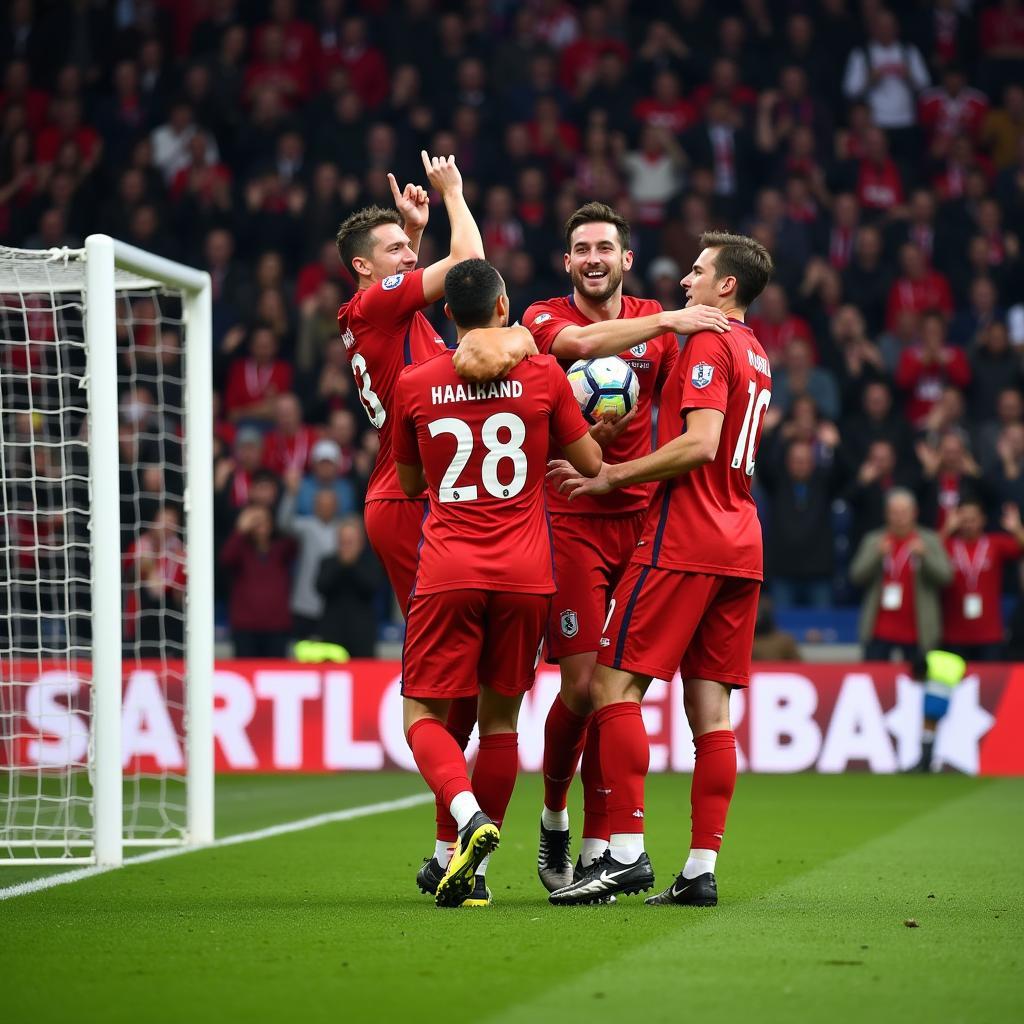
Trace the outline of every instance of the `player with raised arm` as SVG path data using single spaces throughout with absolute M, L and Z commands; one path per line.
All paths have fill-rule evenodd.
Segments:
M 583 479 L 565 462 L 554 462 L 550 475 L 572 502 L 645 482 L 659 482 L 635 554 L 615 591 L 592 685 L 611 833 L 609 849 L 578 879 L 548 897 L 556 905 L 604 902 L 610 894 L 643 892 L 654 885 L 654 872 L 644 848 L 644 783 L 649 764 L 649 745 L 640 705 L 652 678 L 671 679 L 678 668 L 683 678 L 685 711 L 694 737 L 695 763 L 691 787 L 692 833 L 690 854 L 674 883 L 647 903 L 711 906 L 717 903 L 715 867 L 736 778 L 735 737 L 730 724 L 729 697 L 732 688 L 747 686 L 762 569 L 762 536 L 750 485 L 764 417 L 771 398 L 771 373 L 764 350 L 744 320 L 745 310 L 766 285 L 772 270 L 771 256 L 756 240 L 745 237 L 710 231 L 701 237 L 702 251 L 682 284 L 689 303 L 714 305 L 730 318 L 725 333 L 702 331 L 691 335 L 661 396 L 657 450 L 643 457 L 615 465 L 604 464 L 596 479 Z
M 538 857 L 538 875 L 549 892 L 570 883 L 573 875 L 566 796 L 582 755 L 581 777 L 584 791 L 584 819 L 577 874 L 603 854 L 609 838 L 596 729 L 588 729 L 591 716 L 590 684 L 610 597 L 636 546 L 653 487 L 644 483 L 609 495 L 570 502 L 553 487 L 548 492 L 555 558 L 556 593 L 547 630 L 547 658 L 560 664 L 561 690 L 546 719 L 543 768 L 545 787 Z M 729 321 L 716 307 L 704 306 L 665 312 L 657 301 L 623 295 L 623 277 L 632 265 L 629 224 L 608 205 L 592 202 L 578 209 L 566 222 L 564 267 L 572 282 L 572 293 L 530 306 L 522 319 L 541 351 L 555 355 L 566 370 L 574 360 L 621 354 L 641 383 L 637 410 L 617 423 L 599 423 L 591 432 L 603 446 L 606 460 L 622 462 L 651 452 L 652 408 L 678 357 L 677 334 L 703 329 L 726 331 Z
M 409 497 L 430 492 L 415 584 L 408 608 L 406 641 L 403 653 L 403 691 L 407 739 L 422 776 L 459 825 L 459 838 L 449 864 L 435 891 L 438 907 L 490 902 L 484 879 L 487 855 L 498 845 L 499 829 L 513 789 L 518 766 L 517 721 L 523 694 L 532 686 L 554 586 L 544 492 L 547 454 L 551 443 L 561 448 L 578 473 L 595 474 L 601 466 L 600 447 L 590 434 L 566 378 L 554 358 L 538 355 L 525 359 L 500 380 L 468 385 L 453 368 L 453 353 L 446 351 L 402 372 L 397 387 L 394 450 L 398 483 Z M 508 320 L 508 301 L 502 277 L 484 260 L 469 260 L 450 269 L 445 281 L 446 309 L 457 325 L 460 340 L 470 328 L 503 327 Z M 445 725 L 449 701 L 479 695 L 480 748 L 471 783 L 463 753 Z
M 444 344 L 421 311 L 443 295 L 445 274 L 460 261 L 483 256 L 480 232 L 464 199 L 461 176 L 453 157 L 432 157 L 421 153 L 429 184 L 438 190 L 448 212 L 452 232 L 449 255 L 426 268 L 416 269 L 418 246 L 428 220 L 429 200 L 424 188 L 409 183 L 401 192 L 393 175 L 388 175 L 397 210 L 370 207 L 352 214 L 341 224 L 336 240 L 341 259 L 358 284 L 356 295 L 339 309 L 338 320 L 361 403 L 380 436 L 379 453 L 369 481 L 364 511 L 367 538 L 382 563 L 403 612 L 413 583 L 425 503 L 420 499 L 410 500 L 397 481 L 392 453 L 392 407 L 394 390 L 403 367 L 421 361 L 444 349 Z M 481 336 L 481 346 L 496 373 L 505 372 L 535 347 L 526 330 L 507 331 L 496 340 L 492 332 Z M 433 878 L 417 884 L 435 885 L 456 837 L 454 823 L 445 809 L 438 807 L 435 856 L 440 862 Z M 464 748 L 475 723 L 475 702 L 453 703 L 449 726 Z

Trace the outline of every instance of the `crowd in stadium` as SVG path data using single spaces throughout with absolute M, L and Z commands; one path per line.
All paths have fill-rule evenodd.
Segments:
M 513 317 L 534 301 L 567 292 L 561 224 L 585 200 L 607 201 L 631 221 L 636 259 L 625 289 L 678 308 L 702 230 L 721 227 L 753 235 L 776 257 L 777 275 L 749 320 L 773 362 L 774 392 L 756 478 L 775 608 L 855 605 L 863 594 L 885 613 L 882 571 L 863 546 L 885 522 L 927 526 L 915 625 L 942 640 L 949 593 L 964 601 L 957 645 L 989 657 L 1002 651 L 1002 608 L 968 611 L 982 572 L 997 577 L 995 593 L 1016 593 L 1024 488 L 1024 8 L 1018 0 L 897 3 L 845 0 L 664 0 L 660 3 L 475 0 L 302 0 L 90 3 L 11 0 L 0 23 L 0 238 L 28 249 L 77 244 L 97 230 L 210 271 L 214 297 L 218 586 L 238 654 L 283 654 L 287 640 L 315 634 L 372 655 L 376 621 L 390 616 L 383 575 L 365 544 L 358 515 L 377 440 L 355 393 L 335 315 L 353 287 L 333 244 L 339 221 L 366 203 L 392 204 L 386 172 L 420 183 L 419 151 L 456 155 L 491 260 L 507 281 Z M 155 517 L 134 546 L 153 591 L 181 586 L 165 541 L 176 525 Z M 949 542 L 967 516 L 975 536 L 1000 530 L 977 564 L 966 564 Z M 152 396 L 139 391 L 122 402 L 122 450 L 130 452 Z M 436 203 L 419 256 L 426 263 L 446 244 L 447 220 Z M 870 622 L 861 640 L 875 655 L 886 653 Z M 455 335 L 437 309 L 435 325 L 447 340 Z

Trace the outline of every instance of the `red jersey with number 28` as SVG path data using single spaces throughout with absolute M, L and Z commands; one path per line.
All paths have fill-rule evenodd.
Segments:
M 394 275 L 358 292 L 339 309 L 338 320 L 360 400 L 371 422 L 379 431 L 380 447 L 368 486 L 366 499 L 407 499 L 397 480 L 392 452 L 393 398 L 399 376 L 405 366 L 423 361 L 437 353 L 445 345 L 421 311 L 425 306 L 421 269 L 410 273 Z
M 678 353 L 678 343 L 674 333 L 665 333 L 621 353 L 619 357 L 628 363 L 639 380 L 640 388 L 636 415 L 620 436 L 605 450 L 605 460 L 611 464 L 629 461 L 651 453 L 652 411 L 657 395 L 671 375 Z M 654 488 L 652 484 L 639 484 L 598 497 L 585 496 L 571 502 L 553 486 L 548 489 L 548 506 L 553 513 L 592 516 L 621 516 L 646 511 Z M 531 333 L 540 352 L 549 353 L 559 333 L 567 326 L 586 326 L 593 323 L 576 305 L 571 295 L 535 303 L 526 310 L 522 322 Z M 662 312 L 662 305 L 656 301 L 623 295 L 620 318 L 632 319 Z M 571 361 L 561 361 L 565 371 L 572 365 Z
M 763 579 L 762 533 L 751 491 L 754 462 L 771 393 L 771 373 L 766 354 L 751 329 L 739 321 L 731 320 L 731 329 L 721 334 L 704 331 L 690 336 L 661 395 L 658 430 L 659 448 L 684 433 L 687 411 L 712 408 L 725 414 L 716 458 L 710 463 L 658 485 L 633 562 L 659 567 L 705 574 Z
M 547 455 L 552 441 L 561 448 L 579 439 L 589 430 L 564 374 L 551 356 L 528 357 L 501 380 L 480 384 L 468 383 L 456 374 L 449 351 L 402 372 L 398 384 L 394 454 L 396 461 L 410 465 L 422 463 L 428 484 L 429 512 L 423 524 L 423 538 L 414 592 L 419 595 L 457 589 L 546 594 L 554 593 L 551 548 L 544 496 Z

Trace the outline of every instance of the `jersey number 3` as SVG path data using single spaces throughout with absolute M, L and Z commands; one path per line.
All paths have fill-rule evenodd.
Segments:
M 351 365 L 354 377 L 357 384 L 359 397 L 371 423 L 379 430 L 384 424 L 386 417 L 386 412 L 378 396 L 372 389 L 372 382 L 367 367 L 365 357 L 360 353 L 356 353 L 351 358 Z
M 522 446 L 526 438 L 526 427 L 520 417 L 510 413 L 497 413 L 487 418 L 481 429 L 481 440 L 487 451 L 481 466 L 482 485 L 489 495 L 501 499 L 513 498 L 523 490 L 527 475 L 527 458 Z M 471 427 L 461 419 L 450 417 L 431 421 L 427 426 L 432 438 L 442 434 L 452 434 L 456 439 L 457 445 L 455 453 L 442 479 L 438 494 L 441 503 L 475 501 L 478 497 L 478 488 L 474 485 L 459 485 L 458 480 L 470 459 L 475 443 Z M 512 462 L 512 479 L 507 483 L 501 483 L 498 475 L 499 465 L 506 460 Z M 508 432 L 508 440 L 500 440 L 498 434 L 502 429 Z
M 767 389 L 758 390 L 755 380 L 748 383 L 748 401 L 743 421 L 731 462 L 732 469 L 743 468 L 747 476 L 752 476 L 755 468 L 755 448 L 759 428 L 771 399 L 771 392 Z

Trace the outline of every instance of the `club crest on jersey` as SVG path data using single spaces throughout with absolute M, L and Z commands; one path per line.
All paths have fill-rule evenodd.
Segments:
M 551 313 L 543 312 L 536 317 L 534 321 L 533 320 L 534 325 L 538 325 L 548 321 L 552 318 Z
M 643 357 L 647 350 L 647 342 L 643 342 L 630 348 L 630 352 L 637 357 Z
M 708 386 L 712 381 L 714 369 L 710 364 L 701 362 L 694 365 L 691 370 L 691 382 L 697 389 L 702 389 Z
M 560 626 L 563 636 L 567 638 L 572 638 L 577 634 L 579 630 L 577 613 L 573 610 L 563 610 L 560 615 Z
M 396 274 L 385 278 L 382 282 L 382 290 L 392 290 L 398 287 L 402 282 L 404 278 L 405 274 Z

